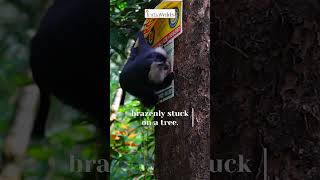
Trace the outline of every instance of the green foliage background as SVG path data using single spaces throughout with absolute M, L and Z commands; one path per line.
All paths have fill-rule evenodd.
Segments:
M 23 179 L 27 180 L 58 179 L 89 179 L 93 174 L 87 173 L 70 172 L 70 156 L 83 160 L 97 159 L 95 139 L 96 131 L 91 119 L 77 111 L 53 99 L 48 122 L 46 138 L 40 141 L 31 141 L 26 158 L 20 162 L 23 168 Z M 22 87 L 33 83 L 28 62 L 30 40 L 35 33 L 42 16 L 51 2 L 50 0 L 37 1 L 23 0 L 0 0 L 0 154 L 4 147 L 4 141 L 15 115 L 19 94 Z M 141 126 L 141 121 L 152 121 L 151 118 L 144 119 L 130 116 L 131 111 L 151 111 L 142 107 L 136 99 L 127 95 L 125 105 L 121 107 L 111 127 L 111 149 L 110 173 L 111 179 L 154 179 L 153 171 L 154 151 L 154 128 L 150 126 Z M 110 78 L 110 108 L 113 102 L 116 91 L 119 87 L 118 78 L 119 73 L 126 60 L 137 33 L 144 21 L 144 8 L 154 8 L 159 1 L 143 0 L 110 0 Z M 4 163 L 1 155 L 0 157 L 0 163 Z
M 121 107 L 116 120 L 111 126 L 111 179 L 155 179 L 153 171 L 154 153 L 155 144 L 154 141 L 154 126 L 142 126 L 141 121 L 152 121 L 152 118 L 133 117 L 130 115 L 132 111 L 136 112 L 141 111 L 150 111 L 153 109 L 147 109 L 141 106 L 139 102 L 127 94 L 126 98 L 125 105 Z M 114 97 L 116 91 L 119 87 L 118 78 L 119 73 L 129 54 L 130 49 L 134 42 L 137 33 L 141 28 L 145 19 L 144 16 L 144 9 L 149 8 L 154 8 L 158 2 L 154 1 L 133 0 L 133 1 L 110 0 L 110 19 L 111 23 L 110 28 L 110 67 L 111 69 L 110 74 L 111 80 L 110 85 L 111 91 L 110 97 Z M 110 98 L 110 106 L 112 103 L 114 98 Z

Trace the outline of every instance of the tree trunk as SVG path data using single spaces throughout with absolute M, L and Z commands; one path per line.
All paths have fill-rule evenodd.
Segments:
M 192 0 L 183 2 L 183 33 L 175 41 L 174 69 L 175 77 L 175 97 L 159 105 L 156 109 L 156 111 L 160 110 L 165 112 L 178 111 L 187 111 L 189 116 L 179 117 L 165 117 L 164 120 L 172 121 L 173 120 L 177 121 L 178 126 L 156 126 L 156 158 L 155 173 L 158 180 L 179 179 L 187 180 L 190 179 L 209 179 L 210 133 L 209 129 L 210 121 L 209 117 L 210 113 L 210 85 L 209 50 L 210 40 L 209 33 L 210 25 L 209 12 L 210 14 L 209 0 L 199 1 Z M 192 125 L 192 107 L 194 110 L 194 128 Z
M 319 0 L 265 0 L 249 1 L 245 0 L 233 1 L 213 0 L 212 14 L 211 18 L 213 22 L 212 33 L 213 48 L 212 85 L 211 93 L 213 101 L 213 112 L 214 126 L 210 126 L 212 139 L 211 154 L 211 159 L 236 159 L 240 155 L 250 160 L 248 164 L 252 172 L 242 173 L 215 172 L 211 174 L 212 179 L 217 180 L 231 179 L 235 180 L 242 179 L 263 179 L 263 148 L 267 149 L 267 174 L 271 180 L 316 180 L 320 179 L 320 100 L 319 96 L 320 90 L 320 21 L 319 16 L 320 10 Z

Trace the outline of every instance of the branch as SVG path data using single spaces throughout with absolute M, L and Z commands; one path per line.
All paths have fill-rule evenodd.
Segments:
M 4 157 L 6 161 L 1 176 L 0 174 L 0 179 L 20 179 L 21 169 L 20 164 L 19 166 L 19 161 L 23 159 L 29 143 L 33 126 L 34 121 L 36 116 L 34 109 L 37 105 L 39 98 L 39 91 L 35 84 L 22 88 L 18 103 L 15 117 L 11 128 L 5 140 L 4 147 Z
M 119 88 L 116 93 L 116 95 L 113 103 L 111 107 L 110 123 L 111 122 L 112 122 L 116 120 L 116 118 L 120 105 L 123 93 L 123 90 L 120 88 Z

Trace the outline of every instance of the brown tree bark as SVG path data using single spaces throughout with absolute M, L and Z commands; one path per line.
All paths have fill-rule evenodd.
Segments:
M 249 1 L 245 0 L 233 1 L 213 0 L 212 14 L 211 18 L 213 23 L 212 32 L 213 42 L 212 89 L 214 127 L 211 127 L 212 144 L 211 159 L 236 159 L 240 153 L 246 158 L 250 159 L 249 166 L 252 172 L 248 173 L 212 173 L 212 179 L 217 180 L 231 179 L 236 180 L 244 179 L 248 180 L 255 179 L 263 179 L 263 170 L 261 164 L 263 148 L 267 148 L 267 172 L 270 180 L 320 180 L 320 100 L 319 96 L 320 84 L 320 5 L 318 0 L 265 0 Z
M 178 126 L 156 126 L 156 160 L 155 173 L 158 180 L 179 179 L 187 180 L 190 179 L 209 179 L 209 164 L 210 148 L 209 144 L 210 133 L 209 129 L 210 123 L 209 115 L 210 107 L 210 75 L 209 50 L 210 40 L 209 33 L 210 25 L 209 12 L 210 14 L 209 0 L 199 1 L 195 0 L 183 1 L 183 33 L 175 41 L 174 69 L 175 77 L 175 97 L 159 105 L 156 109 L 156 111 L 160 110 L 166 112 L 187 110 L 189 117 L 167 117 L 163 120 L 177 120 Z M 191 119 L 192 107 L 194 110 L 194 127 L 192 127 L 192 117 Z

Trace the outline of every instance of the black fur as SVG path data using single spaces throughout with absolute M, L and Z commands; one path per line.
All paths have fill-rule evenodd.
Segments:
M 105 133 L 106 137 L 109 136 L 108 113 L 108 91 L 109 87 L 107 83 L 109 66 L 107 61 L 109 56 L 108 35 L 108 28 L 107 21 L 109 17 L 107 5 L 107 1 L 97 0 L 56 0 L 52 6 L 47 11 L 42 20 L 39 28 L 31 43 L 31 52 L 30 63 L 34 80 L 40 88 L 42 100 L 49 100 L 46 96 L 53 95 L 65 103 L 77 108 L 92 115 L 97 121 L 96 125 Z M 33 134 L 39 136 L 43 136 L 46 117 L 46 107 L 40 107 L 40 114 L 36 121 Z M 44 101 L 41 106 L 50 104 Z
M 163 83 L 159 84 L 155 84 L 151 82 L 148 78 L 148 72 L 149 74 L 151 64 L 156 61 L 163 62 L 167 61 L 166 57 L 158 53 L 152 48 L 150 46 L 145 40 L 142 32 L 138 32 L 138 40 L 139 44 L 137 48 L 133 46 L 131 49 L 131 54 L 120 75 L 120 84 L 123 90 L 128 92 L 136 97 L 140 100 L 142 104 L 148 107 L 153 106 L 158 102 L 158 98 L 154 92 L 158 90 L 162 89 L 170 85 L 173 79 L 173 73 L 171 73 L 164 79 Z

